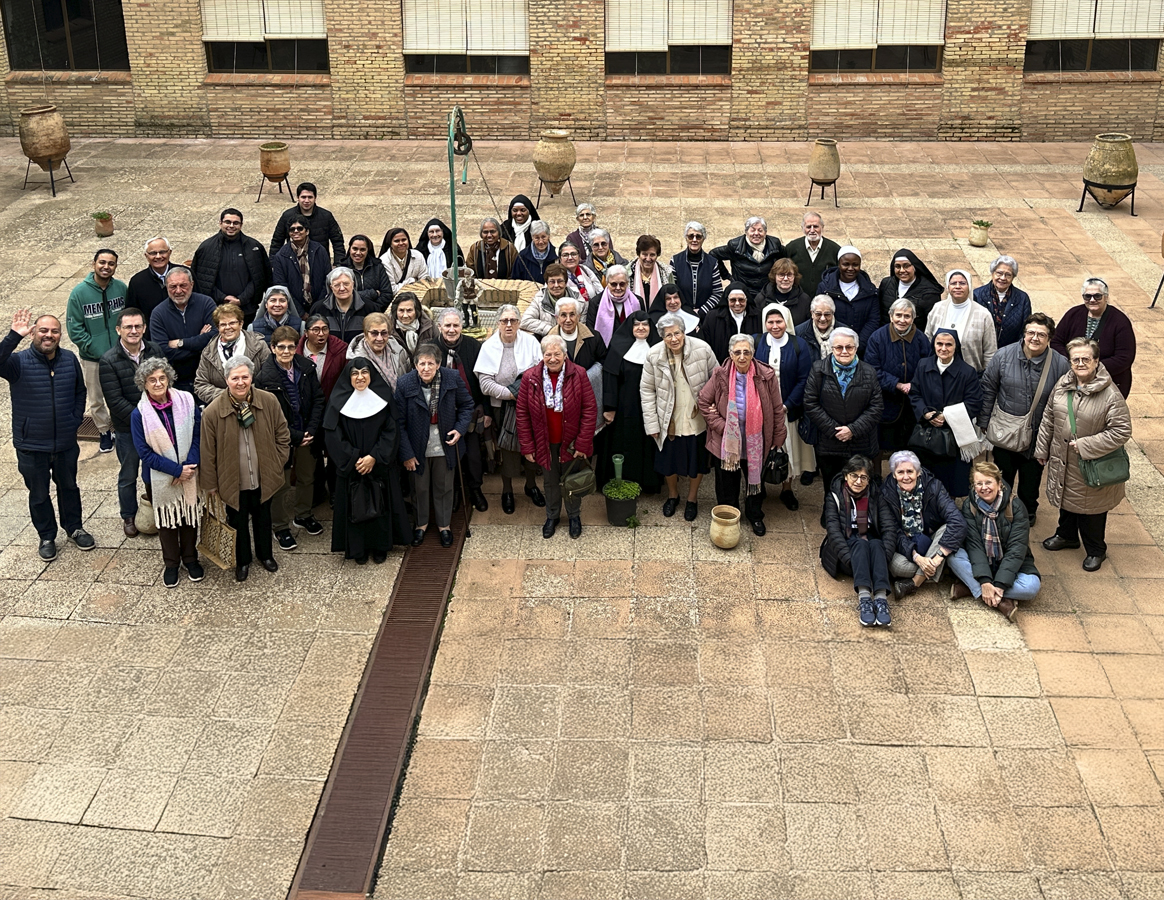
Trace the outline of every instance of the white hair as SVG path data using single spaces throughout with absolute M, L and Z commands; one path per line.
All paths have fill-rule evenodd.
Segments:
M 815 218 L 819 220 L 823 232 L 824 224 L 823 217 L 820 213 L 813 211 L 808 211 L 803 214 L 802 219 L 802 227 L 811 218 Z
M 1012 271 L 1012 275 L 1017 277 L 1019 268 L 1017 262 L 1013 257 L 1006 255 L 1000 255 L 990 264 L 990 272 L 992 275 L 1000 265 L 1007 265 Z
M 555 302 L 554 311 L 556 316 L 560 314 L 564 306 L 569 305 L 574 306 L 576 314 L 579 310 L 579 300 L 570 296 L 564 296 Z
M 829 338 L 829 347 L 832 349 L 838 337 L 847 337 L 852 338 L 855 348 L 859 348 L 859 336 L 857 332 L 849 328 L 841 326 L 834 329 Z
M 889 470 L 891 474 L 896 472 L 897 467 L 902 463 L 907 462 L 913 465 L 914 469 L 920 474 L 922 470 L 922 466 L 919 458 L 914 452 L 907 450 L 900 450 L 893 453 L 889 459 Z
M 667 329 L 673 327 L 678 327 L 681 333 L 685 333 L 686 324 L 681 317 L 673 313 L 667 313 L 660 318 L 656 324 L 656 330 L 660 337 L 664 336 Z
M 835 314 L 835 302 L 828 294 L 817 294 L 810 303 L 810 312 L 822 308 L 827 307 L 830 313 Z
M 255 369 L 254 361 L 242 354 L 236 354 L 226 360 L 223 366 L 224 375 L 228 376 L 237 368 L 244 367 L 248 369 L 249 374 L 253 377 Z
M 442 324 L 445 319 L 451 316 L 455 317 L 463 324 L 461 313 L 455 308 L 450 307 L 442 310 L 437 317 L 436 321 L 438 325 Z
M 744 224 L 744 229 L 745 231 L 756 224 L 762 225 L 767 232 L 767 224 L 764 218 L 759 216 L 752 216 L 747 219 Z
M 596 227 L 591 230 L 589 238 L 591 245 L 596 237 L 604 237 L 609 243 L 610 239 L 610 233 L 605 229 Z
M 326 277 L 328 286 L 331 287 L 336 279 L 342 276 L 347 276 L 355 285 L 355 276 L 354 272 L 351 268 L 343 266 L 337 266 L 329 271 Z
M 605 271 L 607 282 L 612 275 L 621 275 L 628 276 L 628 281 L 629 279 L 628 272 L 626 266 L 620 264 L 616 264 L 608 267 Z
M 750 350 L 754 351 L 755 347 L 755 343 L 754 339 L 750 334 L 738 333 L 729 338 L 728 345 L 729 352 L 738 344 L 742 342 L 747 343 Z
M 596 208 L 590 203 L 584 202 L 577 205 L 576 210 L 576 217 L 584 212 L 589 212 L 596 215 Z
M 1109 289 L 1107 283 L 1101 278 L 1092 276 L 1084 280 L 1082 287 L 1082 292 L 1086 292 L 1089 284 L 1097 284 L 1101 286 L 1103 295 L 1107 297 L 1109 293 Z
M 497 317 L 498 321 L 507 311 L 511 311 L 514 314 L 520 317 L 521 313 L 517 306 L 512 304 L 504 304 L 497 309 Z
M 158 241 L 162 241 L 165 245 L 167 249 L 172 251 L 172 246 L 166 237 L 158 236 L 147 240 L 143 246 L 143 253 L 148 252 L 148 244 Z
M 905 298 L 900 298 L 893 303 L 892 303 L 889 309 L 890 314 L 894 313 L 896 310 L 908 308 L 912 316 L 916 319 L 916 307 L 912 302 Z
M 549 234 L 550 232 L 549 226 L 542 220 L 535 220 L 530 226 L 529 231 L 531 235 L 542 233 Z
M 552 346 L 557 345 L 563 353 L 568 353 L 565 339 L 557 334 L 546 334 L 539 342 L 543 354 Z
M 695 231 L 702 235 L 705 239 L 707 235 L 705 226 L 696 221 L 691 221 L 686 224 L 684 231 L 684 240 L 688 232 Z

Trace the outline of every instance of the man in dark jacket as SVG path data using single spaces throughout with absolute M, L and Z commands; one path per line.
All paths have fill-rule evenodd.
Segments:
M 193 291 L 193 278 L 190 270 L 183 266 L 174 266 L 166 276 L 168 298 L 154 310 L 150 320 L 149 332 L 153 340 L 160 346 L 178 375 L 175 387 L 193 394 L 195 376 L 201 355 L 207 344 L 218 335 L 211 319 L 216 305 L 211 297 Z
M 770 270 L 775 261 L 788 255 L 778 237 L 768 235 L 765 219 L 754 215 L 745 222 L 743 234 L 732 239 L 726 244 L 711 250 L 710 254 L 720 262 L 720 270 L 722 278 L 738 281 L 744 284 L 750 297 L 758 295 L 767 283 Z
M 172 249 L 168 240 L 163 237 L 156 237 L 146 242 L 143 248 L 147 266 L 132 276 L 128 283 L 126 298 L 126 306 L 140 310 L 147 325 L 154 309 L 167 298 L 167 294 L 164 280 L 171 267 L 170 261 Z
M 490 418 L 485 415 L 487 404 L 474 369 L 482 345 L 475 339 L 462 334 L 463 324 L 460 312 L 453 308 L 447 308 L 439 316 L 436 323 L 438 328 L 438 346 L 442 353 L 441 365 L 456 370 L 469 389 L 475 405 L 473 423 L 464 439 L 465 451 L 465 481 L 476 509 L 483 512 L 488 510 L 488 502 L 482 490 L 484 472 L 481 445 L 481 432 L 491 424 Z
M 323 298 L 327 291 L 326 277 L 332 266 L 324 246 L 310 239 L 308 235 L 308 220 L 301 216 L 293 216 L 288 226 L 289 242 L 279 249 L 271 258 L 273 283 L 285 286 L 289 289 L 299 317 L 306 315 L 316 301 Z
M 140 468 L 140 459 L 132 439 L 130 424 L 130 415 L 141 399 L 141 391 L 134 379 L 137 366 L 147 358 L 165 356 L 157 343 L 144 340 L 145 320 L 141 310 L 128 307 L 121 311 L 116 328 L 119 341 L 103 355 L 99 364 L 101 388 L 109 409 L 115 437 L 115 447 L 120 465 L 118 480 L 119 511 L 123 521 L 123 531 L 128 538 L 137 536 L 135 517 L 138 510 L 137 484 Z
M 312 535 L 322 534 L 323 527 L 312 515 L 315 466 L 313 447 L 314 438 L 320 431 L 325 406 L 323 393 L 312 361 L 296 353 L 299 336 L 293 327 L 281 326 L 272 333 L 272 355 L 265 360 L 254 378 L 256 386 L 275 395 L 278 399 L 290 432 L 291 447 L 282 485 L 273 496 L 271 509 L 273 531 L 281 549 L 288 551 L 296 549 L 297 543 L 291 531 L 292 521 Z M 292 476 L 295 480 L 294 492 L 291 485 Z
M 310 240 L 326 248 L 330 242 L 332 249 L 332 259 L 337 266 L 345 255 L 343 233 L 333 214 L 329 210 L 316 206 L 317 189 L 315 184 L 306 182 L 299 184 L 296 190 L 297 205 L 287 210 L 281 215 L 273 233 L 269 248 L 269 252 L 272 257 L 289 240 L 289 226 L 292 219 L 297 215 L 305 217 L 309 224 L 309 234 Z
M 258 241 L 242 233 L 243 217 L 239 209 L 227 208 L 220 215 L 220 232 L 202 242 L 194 254 L 192 265 L 196 290 L 211 297 L 218 304 L 233 303 L 243 308 L 246 325 L 253 321 L 262 294 L 272 282 L 271 266 L 267 253 Z
M 840 245 L 823 236 L 823 217 L 818 213 L 809 211 L 803 214 L 802 225 L 803 237 L 790 241 L 786 248 L 787 256 L 796 264 L 801 277 L 800 286 L 812 299 L 816 294 L 820 279 L 825 271 L 837 264 Z
M 9 334 L 0 343 L 0 376 L 10 382 L 13 440 L 19 470 L 29 492 L 29 508 L 32 521 L 40 538 L 39 557 L 47 562 L 56 558 L 57 521 L 50 494 L 50 480 L 56 485 L 61 524 L 80 550 L 93 550 L 96 542 L 84 529 L 80 490 L 76 481 L 79 450 L 77 435 L 86 405 L 86 388 L 79 361 L 74 353 L 60 348 L 61 322 L 48 314 L 33 321 L 29 308 L 15 312 Z M 33 346 L 16 354 L 14 348 L 31 333 Z

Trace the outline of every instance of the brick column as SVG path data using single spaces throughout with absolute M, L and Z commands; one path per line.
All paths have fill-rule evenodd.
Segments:
M 562 5 L 536 0 L 529 0 L 529 22 L 531 98 L 530 137 L 535 139 L 541 130 L 548 127 L 559 127 L 569 130 L 575 140 L 601 140 L 605 138 L 605 0 L 578 0 Z
M 938 131 L 939 140 L 987 140 L 1016 141 L 1021 139 L 1021 97 L 1025 42 L 1030 20 L 1030 2 L 1001 3 L 996 0 L 948 0 L 946 31 L 942 70 L 943 79 L 942 108 Z
M 7 91 L 0 91 L 0 135 L 11 136 L 16 133 L 13 121 L 15 117 L 11 114 Z M 4 79 L 10 71 L 6 40 L 3 34 L 0 34 L 0 80 Z M 4 26 L 0 23 L 0 33 Z
M 166 136 L 173 135 L 204 136 L 209 134 L 210 127 L 203 81 L 207 71 L 199 0 L 133 0 L 122 4 L 133 85 L 135 133 L 139 135 Z
M 329 44 L 334 137 L 353 139 L 380 138 L 404 138 L 408 136 L 405 108 L 402 11 L 400 2 L 369 2 L 365 0 L 325 0 L 325 6 Z
M 778 5 L 766 0 L 735 0 L 733 7 L 733 46 L 730 136 L 732 140 L 803 140 L 808 137 L 806 108 L 812 11 L 812 0 L 783 0 Z

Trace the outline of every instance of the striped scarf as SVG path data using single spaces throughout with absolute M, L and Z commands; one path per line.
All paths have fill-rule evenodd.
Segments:
M 997 561 L 1002 559 L 1003 549 L 997 522 L 1002 503 L 1002 496 L 1001 491 L 992 503 L 985 502 L 982 498 L 975 496 L 975 502 L 979 511 L 983 514 L 983 536 L 986 555 L 988 559 Z

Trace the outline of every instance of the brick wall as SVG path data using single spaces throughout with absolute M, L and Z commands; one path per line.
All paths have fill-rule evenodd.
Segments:
M 401 6 L 399 2 L 380 2 L 325 0 L 325 10 L 329 39 L 329 53 L 334 124 L 332 134 L 337 138 L 403 138 L 408 136 L 403 93 L 401 87 L 404 76 Z
M 808 137 L 805 81 L 808 73 L 812 10 L 812 0 L 782 0 L 778 5 L 766 0 L 734 0 L 730 135 L 732 140 L 803 140 Z
M 207 76 L 205 89 L 211 129 L 215 137 L 258 138 L 268 140 L 281 140 L 293 137 L 332 138 L 333 105 L 329 76 L 250 76 L 214 74 Z
M 1091 141 L 1098 132 L 1120 131 L 1130 134 L 1135 140 L 1153 141 L 1156 121 L 1154 116 L 1159 98 L 1161 84 L 1155 73 L 1132 73 L 1153 75 L 1152 80 L 1128 80 L 1128 73 L 1111 73 L 1114 77 L 1102 80 L 1095 78 L 1096 73 L 1087 73 L 1093 80 L 1078 82 L 1055 75 L 1043 82 L 1029 75 L 1022 88 L 1022 139 L 1034 141 Z
M 404 92 L 409 138 L 448 138 L 448 114 L 456 104 L 464 109 L 469 132 L 473 137 L 527 139 L 530 131 L 531 101 L 530 78 L 526 76 L 408 75 L 405 79 Z
M 15 134 L 14 122 L 15 116 L 11 113 L 7 93 L 6 91 L 0 94 L 0 135 L 10 136 Z M 0 78 L 5 78 L 9 72 L 9 60 L 6 41 L 0 39 Z
M 884 140 L 918 140 L 931 141 L 937 139 L 942 96 L 942 78 L 931 75 L 888 75 L 861 81 L 859 76 L 812 75 L 808 89 L 808 133 L 814 137 L 827 137 L 839 140 L 869 139 Z
M 127 42 L 133 79 L 134 111 L 134 133 L 143 136 L 205 136 L 211 132 L 205 93 L 200 88 L 207 69 L 204 45 L 201 40 L 202 28 L 199 0 L 122 0 Z
M 606 137 L 612 140 L 697 140 L 720 141 L 729 139 L 729 123 L 732 95 L 730 78 L 723 76 L 613 76 L 606 78 Z
M 565 128 L 575 140 L 600 140 L 604 138 L 606 108 L 603 100 L 605 31 L 605 0 L 577 0 L 565 5 L 529 0 L 530 73 L 530 138 L 535 137 L 545 128 Z
M 135 107 L 132 77 L 128 72 L 86 73 L 58 73 L 49 76 L 46 84 L 40 73 L 14 72 L 5 77 L 5 89 L 14 124 L 21 108 L 45 103 L 47 90 L 47 102 L 57 105 L 71 137 L 107 137 L 133 135 L 135 125 Z

